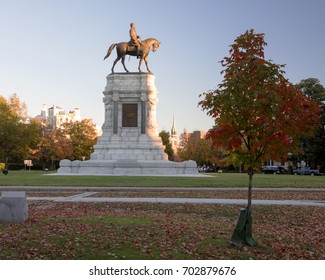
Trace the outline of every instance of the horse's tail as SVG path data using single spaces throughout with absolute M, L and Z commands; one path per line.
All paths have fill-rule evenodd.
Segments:
M 104 56 L 104 60 L 109 57 L 111 53 L 117 44 L 113 43 L 115 44 L 112 44 L 109 48 L 105 57 Z

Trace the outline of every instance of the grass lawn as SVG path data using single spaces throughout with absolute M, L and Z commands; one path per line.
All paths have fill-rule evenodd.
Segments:
M 237 248 L 230 245 L 229 241 L 237 220 L 240 206 L 232 205 L 192 204 L 130 203 L 81 203 L 42 201 L 30 201 L 29 206 L 29 220 L 22 224 L 0 224 L 0 259 L 325 259 L 325 234 L 324 230 L 325 212 L 323 207 L 286 206 L 253 206 L 253 234 L 257 242 L 257 246 Z M 155 192 L 135 193 L 126 195 L 147 196 L 186 196 L 232 198 L 246 198 L 246 191 L 231 190 L 231 187 L 246 187 L 248 179 L 246 174 L 216 174 L 212 177 L 155 177 L 101 176 L 57 176 L 46 175 L 42 172 L 26 171 L 11 172 L 6 176 L 0 174 L 0 185 L 5 186 L 106 186 L 195 187 L 229 187 L 229 190 L 220 190 L 216 192 L 179 193 L 170 191 L 162 193 Z M 314 188 L 325 187 L 325 176 L 262 175 L 257 173 L 254 177 L 254 185 L 259 188 L 270 187 L 303 187 Z M 283 191 L 273 192 L 262 189 L 253 193 L 255 199 L 309 199 L 325 200 L 325 191 Z M 125 196 L 125 193 L 100 192 L 95 196 Z M 62 195 L 69 196 L 75 194 L 71 191 Z
M 51 175 L 47 173 L 39 171 L 10 171 L 7 176 L 0 174 L 0 186 L 100 186 L 123 187 L 217 187 L 246 187 L 248 183 L 248 176 L 244 173 L 240 174 L 236 173 L 208 174 L 213 176 L 211 177 L 155 177 L 133 176 L 71 176 Z M 316 188 L 321 187 L 325 187 L 325 176 L 307 176 L 255 174 L 253 178 L 253 183 L 254 187 L 305 187 L 309 188 L 312 187 Z
M 230 245 L 229 241 L 239 213 L 239 206 L 227 205 L 162 204 L 136 203 L 65 203 L 37 201 L 30 203 L 29 220 L 23 224 L 0 224 L 0 259 L 325 259 L 325 236 L 324 227 L 325 213 L 323 207 L 263 206 L 253 206 L 253 235 L 257 242 L 257 246 L 238 248 Z

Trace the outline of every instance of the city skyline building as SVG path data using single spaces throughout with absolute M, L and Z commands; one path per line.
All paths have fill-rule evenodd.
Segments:
M 56 128 L 61 128 L 65 122 L 66 123 L 79 121 L 83 120 L 81 118 L 80 108 L 74 108 L 67 113 L 64 109 L 59 106 L 55 104 L 52 107 L 48 108 L 46 104 L 43 104 L 41 110 L 41 114 L 35 117 L 39 119 L 40 119 L 43 125 L 50 130 L 54 130 Z

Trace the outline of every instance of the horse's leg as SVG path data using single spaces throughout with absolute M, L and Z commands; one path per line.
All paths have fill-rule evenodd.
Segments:
M 141 55 L 140 58 L 138 69 L 140 73 L 142 73 L 141 68 L 141 66 L 143 58 Z
M 114 68 L 116 64 L 121 58 L 122 57 L 118 56 L 117 57 L 115 60 L 111 69 L 112 73 L 114 73 Z
M 122 63 L 125 70 L 125 71 L 129 73 L 129 72 L 126 67 L 125 64 L 125 56 L 126 55 L 122 56 Z
M 146 57 L 148 56 L 144 57 L 144 59 L 146 66 L 148 72 L 151 73 L 151 72 L 148 65 L 148 57 Z

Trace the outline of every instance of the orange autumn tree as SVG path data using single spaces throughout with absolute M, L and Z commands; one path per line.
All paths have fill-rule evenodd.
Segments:
M 221 62 L 224 69 L 221 73 L 224 78 L 216 90 L 203 93 L 204 98 L 199 104 L 207 113 L 215 119 L 215 127 L 208 132 L 208 137 L 213 139 L 214 145 L 226 148 L 230 155 L 242 164 L 247 171 L 249 176 L 247 210 L 251 209 L 252 189 L 252 181 L 254 172 L 268 159 L 278 160 L 285 159 L 288 153 L 300 152 L 300 138 L 312 135 L 319 118 L 320 108 L 316 103 L 305 96 L 283 76 L 285 72 L 282 69 L 285 65 L 278 65 L 264 59 L 264 48 L 267 44 L 264 40 L 264 34 L 257 34 L 251 29 L 240 35 L 230 47 L 230 56 L 224 58 Z

